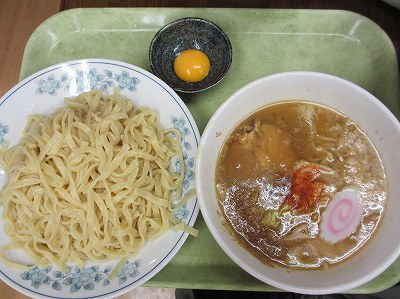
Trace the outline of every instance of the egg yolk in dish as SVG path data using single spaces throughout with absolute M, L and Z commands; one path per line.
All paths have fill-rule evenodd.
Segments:
M 190 50 L 185 50 L 178 54 L 174 62 L 174 70 L 177 76 L 182 80 L 188 82 L 198 82 L 204 79 L 208 74 L 210 70 L 210 61 L 207 55 L 203 52 L 199 50 L 193 49 L 188 49 Z

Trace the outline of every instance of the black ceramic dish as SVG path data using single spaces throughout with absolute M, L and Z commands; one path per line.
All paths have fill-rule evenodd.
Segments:
M 209 21 L 199 18 L 189 17 L 176 20 L 168 24 L 159 30 L 154 37 L 151 43 L 149 53 L 149 62 L 153 73 L 165 82 L 176 91 L 191 93 L 201 91 L 211 87 L 221 81 L 229 70 L 232 60 L 232 46 L 227 36 L 220 27 Z M 207 77 L 201 81 L 197 82 L 186 82 L 177 77 L 174 71 L 173 64 L 176 57 L 179 53 L 188 49 L 196 49 L 202 51 L 209 57 L 211 66 L 210 71 Z

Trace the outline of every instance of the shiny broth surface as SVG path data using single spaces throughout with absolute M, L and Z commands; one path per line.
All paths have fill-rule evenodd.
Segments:
M 267 106 L 255 112 L 242 121 L 229 135 L 218 157 L 216 173 L 216 188 L 219 200 L 230 230 L 239 243 L 264 263 L 271 265 L 277 264 L 293 268 L 313 269 L 326 268 L 343 260 L 351 255 L 366 243 L 377 227 L 383 213 L 386 199 L 386 186 L 384 169 L 376 150 L 363 131 L 349 118 L 329 108 L 308 102 L 298 101 L 289 101 Z M 335 196 L 341 196 L 343 190 L 350 190 L 362 208 L 359 222 L 354 230 L 340 240 L 327 239 L 321 231 L 321 219 Z M 355 218 L 349 212 L 337 211 L 336 216 L 341 220 L 348 216 Z

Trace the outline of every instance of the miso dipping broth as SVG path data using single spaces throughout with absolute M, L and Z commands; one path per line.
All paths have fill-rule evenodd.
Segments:
M 377 152 L 367 136 L 354 121 L 342 114 L 327 107 L 304 101 L 287 101 L 267 106 L 255 112 L 246 118 L 229 134 L 218 157 L 216 171 L 216 189 L 220 205 L 231 233 L 240 244 L 266 265 L 281 265 L 292 268 L 313 269 L 327 268 L 342 261 L 357 252 L 370 238 L 376 230 L 384 211 L 387 193 L 384 168 Z

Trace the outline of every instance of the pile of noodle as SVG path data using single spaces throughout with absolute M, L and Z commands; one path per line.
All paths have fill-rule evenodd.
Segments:
M 62 269 L 67 261 L 73 261 L 82 268 L 88 259 L 97 262 L 115 259 L 126 259 L 137 254 L 146 241 L 157 238 L 169 230 L 184 230 L 194 235 L 197 231 L 185 225 L 173 215 L 173 211 L 183 204 L 176 205 L 176 200 L 181 197 L 184 168 L 180 132 L 175 129 L 161 129 L 156 111 L 145 108 L 133 107 L 132 102 L 121 98 L 119 94 L 103 98 L 100 90 L 80 94 L 76 99 L 65 98 L 65 106 L 49 116 L 30 116 L 20 143 L 1 153 L 0 162 L 8 176 L 8 181 L 0 193 L 6 232 L 12 242 L 3 248 L 1 256 L 4 262 L 15 267 L 24 267 L 6 258 L 6 251 L 13 249 L 23 249 L 39 268 L 53 263 Z M 173 159 L 178 159 L 181 166 L 180 174 L 169 170 Z

